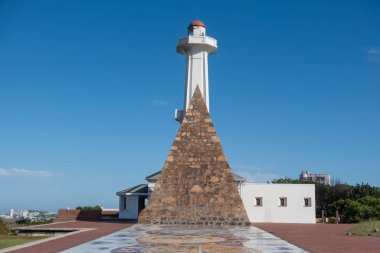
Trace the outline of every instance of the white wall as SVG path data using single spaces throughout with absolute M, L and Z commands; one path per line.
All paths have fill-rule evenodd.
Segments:
M 127 195 L 126 198 L 126 209 L 122 209 L 124 208 L 123 201 L 124 196 L 120 196 L 119 199 L 119 218 L 122 219 L 137 219 L 138 217 L 138 202 L 139 196 Z
M 241 188 L 241 195 L 248 215 L 251 222 L 262 222 L 285 223 L 316 223 L 315 204 L 315 184 L 267 184 L 245 183 Z M 283 207 L 279 206 L 279 197 L 287 197 L 287 206 Z M 255 197 L 262 197 L 262 206 L 255 206 Z M 305 207 L 304 205 L 304 198 L 311 198 L 311 207 Z

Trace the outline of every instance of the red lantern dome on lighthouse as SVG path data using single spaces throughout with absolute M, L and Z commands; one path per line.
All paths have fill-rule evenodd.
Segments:
M 192 22 L 191 22 L 188 27 L 189 31 L 193 26 L 200 26 L 206 28 L 205 24 L 201 21 L 200 20 L 196 20 Z

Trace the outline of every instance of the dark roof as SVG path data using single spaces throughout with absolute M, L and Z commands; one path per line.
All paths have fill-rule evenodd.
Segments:
M 137 185 L 133 187 L 117 192 L 116 195 L 120 195 L 118 196 L 125 195 L 127 193 L 144 193 L 142 194 L 146 193 L 147 195 L 148 191 L 148 185 L 146 184 L 141 184 Z
M 150 175 L 145 178 L 147 181 L 156 180 L 158 180 L 159 174 L 160 176 L 161 171 L 158 171 Z
M 159 176 L 161 172 L 162 171 L 157 171 L 159 172 L 155 172 L 155 173 L 150 175 L 145 178 L 148 181 L 157 181 Z M 246 180 L 246 179 L 232 172 L 233 176 L 235 181 L 241 182 L 245 182 Z

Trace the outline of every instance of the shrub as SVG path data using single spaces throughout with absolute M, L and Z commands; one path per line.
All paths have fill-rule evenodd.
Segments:
M 17 219 L 16 224 L 21 225 L 29 225 L 31 224 L 31 220 L 27 218 L 22 218 L 18 220 Z
M 76 210 L 102 210 L 102 208 L 98 205 L 94 206 L 80 206 L 76 207 Z
M 335 224 L 336 222 L 336 217 L 330 216 L 332 217 L 328 217 L 328 223 L 330 223 Z
M 359 222 L 362 218 L 362 207 L 360 203 L 356 201 L 349 200 L 345 200 L 344 206 L 342 212 L 342 222 L 347 223 L 355 223 Z
M 372 216 L 373 218 L 373 208 L 369 206 L 365 205 L 363 205 L 360 207 L 360 211 L 362 219 L 369 220 Z
M 0 217 L 0 234 L 7 234 L 11 233 L 11 230 L 7 223 L 2 219 Z
M 380 198 L 376 198 L 371 196 L 368 196 L 358 199 L 358 201 L 360 204 L 372 207 L 374 207 L 380 204 Z
M 52 223 L 54 220 L 53 218 L 41 220 L 33 220 L 33 221 L 28 218 L 24 218 L 17 220 L 15 223 L 18 225 L 24 226 L 37 225 Z

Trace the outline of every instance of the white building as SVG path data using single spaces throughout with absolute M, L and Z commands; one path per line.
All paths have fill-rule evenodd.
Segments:
M 141 184 L 136 186 L 120 191 L 116 193 L 119 197 L 119 219 L 137 219 L 140 211 L 145 208 L 147 201 L 148 197 L 150 196 L 150 192 L 147 184 Z
M 327 185 L 331 185 L 331 179 L 330 174 L 326 173 L 318 173 L 320 174 L 314 173 L 309 173 L 309 171 L 301 171 L 301 173 L 299 177 L 300 180 L 303 181 L 318 183 Z
M 315 200 L 315 184 L 270 184 L 246 183 L 241 188 L 241 196 L 249 218 L 251 222 L 291 223 L 316 223 Z
M 236 183 L 248 216 L 251 222 L 292 223 L 316 223 L 315 202 L 315 184 L 269 184 L 247 183 L 245 179 L 233 173 L 234 178 Z M 119 219 L 137 219 L 140 211 L 145 207 L 158 179 L 160 171 L 146 177 L 148 184 L 141 184 L 115 193 L 119 196 Z

